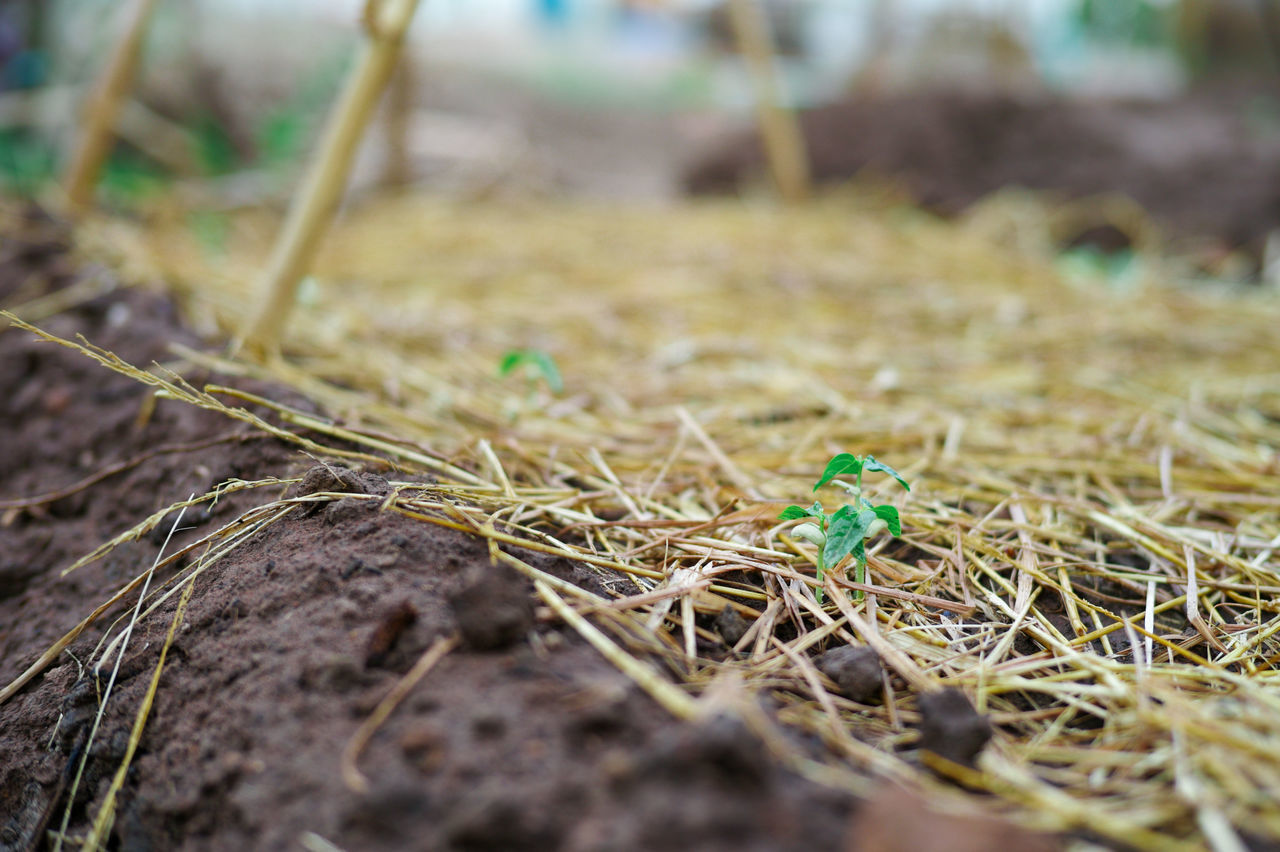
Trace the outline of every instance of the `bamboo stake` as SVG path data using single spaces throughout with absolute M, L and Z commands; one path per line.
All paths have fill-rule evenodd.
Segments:
M 802 132 L 793 109 L 783 105 L 776 76 L 772 36 L 758 0 L 729 0 L 732 23 L 739 49 L 750 69 L 755 96 L 757 118 L 770 170 L 777 188 L 783 199 L 789 202 L 802 201 L 810 195 L 810 171 Z
M 415 96 L 415 68 L 410 56 L 404 56 L 389 84 L 384 122 L 386 137 L 386 162 L 381 178 L 382 185 L 392 189 L 403 187 L 411 181 L 413 175 L 412 162 L 409 148 L 410 128 Z
M 113 130 L 124 99 L 134 80 L 148 23 L 159 0 L 135 0 L 125 17 L 125 24 L 100 80 L 86 103 L 83 129 L 76 149 L 64 175 L 65 204 L 68 214 L 74 216 L 81 214 L 89 207 L 103 165 L 110 152 L 114 138 Z
M 259 287 L 261 301 L 255 315 L 232 350 L 244 348 L 259 356 L 275 352 L 299 283 L 310 267 L 320 241 L 334 216 L 347 181 L 354 156 L 378 100 L 397 65 L 405 35 L 420 0 L 367 0 L 363 20 L 368 39 L 328 122 L 301 189 L 295 197 Z

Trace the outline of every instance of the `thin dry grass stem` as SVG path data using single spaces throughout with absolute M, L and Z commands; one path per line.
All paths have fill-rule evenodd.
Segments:
M 145 583 L 151 571 L 144 571 L 107 598 L 44 652 L 26 669 L 0 691 L 0 704 L 3 704 L 52 663 L 89 627 L 122 600 Z M 210 535 L 177 551 L 156 564 L 156 570 L 168 567 L 189 553 L 223 537 L 231 537 L 235 540 L 243 540 L 245 533 L 240 527 L 251 533 L 260 529 L 248 519 L 261 515 L 267 515 L 267 519 L 256 522 L 265 525 L 284 516 L 292 507 L 272 513 L 273 506 L 260 507 Z M 155 526 L 171 512 L 201 502 L 211 495 L 183 501 L 157 513 L 79 560 L 62 572 L 63 577 L 76 568 L 105 555 L 120 544 L 134 540 Z M 268 480 L 269 484 L 278 484 L 279 480 Z M 208 556 L 197 565 L 208 561 Z
M 221 496 L 243 490 L 284 485 L 292 480 L 272 479 L 249 482 L 238 480 L 228 480 L 207 494 L 180 501 L 154 513 L 134 526 L 102 544 L 61 571 L 63 577 L 99 559 L 123 543 L 137 540 L 153 530 L 171 513 L 205 502 L 216 502 Z M 168 557 L 163 565 L 205 543 L 207 540 L 201 540 Z M 222 535 L 225 528 L 214 535 Z
M 114 824 L 117 797 L 124 784 L 141 739 L 142 733 L 155 698 L 168 652 L 172 645 L 177 629 L 181 623 L 194 588 L 193 583 L 186 586 L 176 608 L 145 694 L 136 714 L 134 723 L 127 742 L 125 753 L 102 802 L 81 848 L 89 850 L 99 850 Z
M 883 661 L 899 675 L 916 689 L 927 692 L 937 688 L 936 683 L 906 654 L 893 645 L 856 611 L 844 590 L 834 583 L 829 583 L 827 587 L 828 595 L 863 642 L 873 648 Z
M 629 654 L 572 608 L 543 579 L 535 580 L 535 588 L 538 593 L 557 614 L 608 660 L 665 709 L 678 719 L 694 719 L 698 714 L 698 706 L 696 701 L 665 679 L 652 667 Z
M 7 311 L 0 311 L 0 315 L 8 319 L 16 326 L 32 332 L 43 339 L 79 351 L 106 367 L 154 388 L 161 397 L 185 402 L 243 422 L 265 433 L 297 445 L 315 454 L 344 458 L 380 465 L 384 463 L 380 457 L 323 445 L 274 425 L 242 408 L 231 408 L 207 393 L 196 390 L 179 377 L 173 376 L 169 379 L 144 371 L 124 362 L 112 353 L 87 344 L 81 344 L 58 338 L 28 324 Z
M 281 334 L 296 295 L 298 285 L 311 266 L 320 243 L 337 210 L 358 145 L 381 95 L 397 66 L 406 34 L 420 0 L 365 0 L 364 29 L 367 40 L 334 107 L 306 177 L 291 206 L 270 261 L 259 282 L 260 304 L 236 345 L 260 356 L 272 355 L 279 347 Z
M 92 747 L 116 683 L 127 646 L 137 624 L 149 586 L 162 560 L 164 549 L 163 545 L 148 570 L 141 576 L 142 588 L 127 625 L 120 635 L 119 651 L 99 698 L 99 705 L 82 750 L 82 754 L 71 783 L 62 820 L 53 842 L 54 850 L 62 849 L 79 785 L 88 762 Z M 116 792 L 123 781 L 123 770 L 120 771 L 109 788 L 103 804 L 93 823 L 85 844 L 88 848 L 96 850 L 114 815 L 114 801 Z M 140 738 L 141 729 L 150 706 L 150 696 L 146 696 L 135 724 L 134 734 Z M 185 512 L 185 505 L 178 513 L 165 537 L 165 546 L 170 541 Z M 105 654 L 95 665 L 93 671 L 95 678 L 100 678 L 102 665 L 106 662 Z M 164 647 L 166 651 L 171 641 L 174 629 L 172 624 Z M 136 740 L 131 736 L 131 745 L 127 751 L 126 760 L 131 756 Z M 158 668 L 152 680 L 152 694 L 159 675 Z M 183 608 L 179 606 L 179 620 Z
M 415 445 L 386 439 L 370 431 L 348 429 L 319 417 L 300 412 L 254 394 L 240 390 L 211 385 L 205 388 L 205 394 L 231 396 L 275 411 L 283 421 L 299 426 L 309 431 L 365 447 L 392 460 L 398 459 L 408 464 L 443 475 L 460 482 L 476 485 L 484 484 L 485 480 L 433 456 L 426 450 Z M 359 458 L 349 453 L 348 457 Z
M 826 714 L 831 737 L 838 742 L 847 750 L 852 750 L 851 742 L 852 738 L 818 672 L 811 660 L 806 656 L 788 646 L 774 637 L 772 642 L 799 671 L 810 691 Z

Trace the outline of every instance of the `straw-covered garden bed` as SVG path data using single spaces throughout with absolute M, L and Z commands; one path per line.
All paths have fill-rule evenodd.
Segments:
M 0 803 L 4 849 L 113 832 L 122 848 L 574 848 L 970 848 L 1128 847 L 1160 850 L 1280 841 L 1280 700 L 1273 667 L 1280 650 L 1280 303 L 1273 292 L 1178 284 L 1178 264 L 1150 257 L 1109 281 L 1054 261 L 1048 216 L 1033 201 L 1006 196 L 945 224 L 867 190 L 792 209 L 723 202 L 644 209 L 526 201 L 452 202 L 409 197 L 354 208 L 329 240 L 289 331 L 284 360 L 261 365 L 227 357 L 166 319 L 158 283 L 194 331 L 213 341 L 241 324 L 274 223 L 259 215 L 91 222 L 76 232 L 74 261 L 60 253 L 56 228 L 7 215 L 6 307 L 60 341 L 23 325 L 0 332 L 0 346 L 28 365 L 4 387 L 7 453 L 0 483 Z M 815 547 L 777 517 L 791 503 L 836 509 L 852 498 L 834 487 L 812 488 L 831 457 L 873 454 L 911 484 L 868 473 L 864 495 L 899 511 L 902 533 L 868 539 L 866 585 L 840 564 L 817 579 Z M 534 368 L 498 373 L 513 350 L 550 356 L 564 385 Z

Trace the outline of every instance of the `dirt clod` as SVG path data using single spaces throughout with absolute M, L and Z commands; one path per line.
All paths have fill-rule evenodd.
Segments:
M 368 472 L 358 472 L 337 464 L 328 463 L 313 466 L 289 492 L 289 496 L 295 498 L 321 493 L 343 493 L 383 496 L 390 492 L 390 486 L 384 478 Z M 302 516 L 310 516 L 330 506 L 331 513 L 340 516 L 331 520 L 331 524 L 367 509 L 366 501 L 350 500 L 339 500 L 332 504 L 321 502 L 313 503 L 303 508 Z
M 677 729 L 659 740 L 644 767 L 646 777 L 678 776 L 687 777 L 694 776 L 740 788 L 759 788 L 767 784 L 770 775 L 763 746 L 740 721 L 726 716 L 718 716 L 697 727 Z
M 952 688 L 946 688 L 939 691 L 921 694 L 917 700 L 921 714 L 920 733 L 920 748 L 963 766 L 974 767 L 979 754 L 992 735 L 992 727 L 988 718 L 978 713 L 962 691 Z
M 817 658 L 816 663 L 819 670 L 837 684 L 841 693 L 852 700 L 864 704 L 871 703 L 881 695 L 883 679 L 881 662 L 875 651 L 869 647 L 856 647 L 847 645 L 828 651 Z
M 474 650 L 500 650 L 521 641 L 533 626 L 534 609 L 523 578 L 505 566 L 492 566 L 487 570 L 471 572 L 464 579 L 463 585 L 449 596 L 449 605 L 465 644 Z
M 410 764 L 423 773 L 429 773 L 438 768 L 443 760 L 448 746 L 447 731 L 434 722 L 422 722 L 409 729 L 400 737 L 399 744 L 403 755 Z
M 381 620 L 370 636 L 366 646 L 365 663 L 366 669 L 382 666 L 395 648 L 401 637 L 417 620 L 417 611 L 408 600 L 402 600 L 389 612 Z
M 345 654 L 331 654 L 304 665 L 298 679 L 298 685 L 305 689 L 321 693 L 342 694 L 351 692 L 367 684 L 355 657 Z
M 168 514 L 148 532 L 147 539 L 150 543 L 157 546 L 162 545 L 177 531 L 200 527 L 208 523 L 212 517 L 212 511 L 206 506 L 190 506 L 184 510 L 176 510 Z
M 492 784 L 479 789 L 447 817 L 445 834 L 456 849 L 463 850 L 532 850 L 556 848 L 559 833 L 543 824 L 544 820 L 529 810 L 508 790 Z
M 750 627 L 750 623 L 737 612 L 733 607 L 726 605 L 717 615 L 715 619 L 715 626 L 717 631 L 728 646 L 733 647 L 738 643 Z
M 302 497 L 325 492 L 354 493 L 365 493 L 363 484 L 355 472 L 340 465 L 327 464 L 313 466 L 293 488 L 290 497 Z

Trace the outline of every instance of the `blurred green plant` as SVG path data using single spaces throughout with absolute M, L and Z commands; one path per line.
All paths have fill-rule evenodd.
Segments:
M 204 175 L 215 176 L 228 174 L 242 166 L 234 144 L 229 134 L 216 117 L 209 113 L 198 117 L 190 131 L 197 163 Z
M 111 206 L 128 207 L 134 206 L 158 195 L 169 182 L 169 175 L 151 160 L 128 146 L 117 145 L 103 170 L 99 190 L 105 203 Z
M 1143 270 L 1141 256 L 1130 249 L 1109 253 L 1090 247 L 1079 247 L 1062 252 L 1058 258 L 1057 265 L 1070 281 L 1083 283 L 1102 279 L 1111 290 L 1118 292 L 1131 292 L 1140 284 Z
M 563 392 L 563 383 L 560 371 L 552 356 L 542 350 L 534 349 L 517 349 L 506 352 L 499 361 L 498 376 L 505 377 L 523 367 L 531 386 L 540 378 L 555 395 Z
M 1078 24 L 1087 36 L 1100 42 L 1149 47 L 1172 46 L 1173 35 L 1171 3 L 1148 0 L 1080 0 L 1075 13 Z
M 293 95 L 270 110 L 259 122 L 254 135 L 259 165 L 268 169 L 289 168 L 303 156 L 315 134 L 315 125 L 325 114 L 352 60 L 352 49 L 348 47 L 322 58 L 311 71 L 303 76 L 302 83 Z
M 209 210 L 196 210 L 189 213 L 186 218 L 188 228 L 206 254 L 213 256 L 226 255 L 232 220 L 225 213 Z
M 0 192 L 22 198 L 33 198 L 58 177 L 58 164 L 54 145 L 26 127 L 0 130 Z M 117 146 L 104 168 L 99 190 L 107 204 L 127 207 L 149 198 L 162 189 L 167 181 L 165 172 L 139 152 L 127 146 Z
M 23 128 L 0 129 L 0 188 L 5 194 L 26 198 L 34 197 L 46 183 L 53 179 L 56 171 L 56 159 L 51 145 L 30 130 Z

